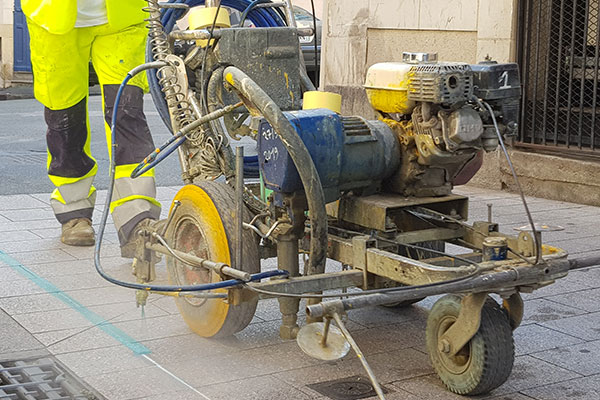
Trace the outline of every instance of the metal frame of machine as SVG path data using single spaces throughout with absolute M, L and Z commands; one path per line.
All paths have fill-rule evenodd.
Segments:
M 334 359 L 345 355 L 351 346 L 360 357 L 380 398 L 384 396 L 364 357 L 344 325 L 342 315 L 353 309 L 374 305 L 403 306 L 429 296 L 450 293 L 433 306 L 426 329 L 427 345 L 433 366 L 449 389 L 460 394 L 485 393 L 503 384 L 511 372 L 514 354 L 512 335 L 524 315 L 520 292 L 529 292 L 565 276 L 572 266 L 564 250 L 541 244 L 541 231 L 535 227 L 516 236 L 503 235 L 492 220 L 468 224 L 468 198 L 450 193 L 452 184 L 482 152 L 497 147 L 502 132 L 515 130 L 518 111 L 518 72 L 515 65 L 479 65 L 439 63 L 423 58 L 375 68 L 366 85 L 372 104 L 380 113 L 380 121 L 367 121 L 325 110 L 299 110 L 302 91 L 314 90 L 303 69 L 296 36 L 307 33 L 295 28 L 289 0 L 277 14 L 286 16 L 290 27 L 266 28 L 228 28 L 221 16 L 222 6 L 208 1 L 199 22 L 186 31 L 164 29 L 164 13 L 187 13 L 186 2 L 161 4 L 148 0 L 150 36 L 149 49 L 154 61 L 138 70 L 157 68 L 154 82 L 163 91 L 153 94 L 174 133 L 173 139 L 144 160 L 133 174 L 141 174 L 177 148 L 186 185 L 175 197 L 167 220 L 140 231 L 133 271 L 138 283 L 111 282 L 137 289 L 138 304 L 143 304 L 149 292 L 175 296 L 182 315 L 192 330 L 206 337 L 229 335 L 243 329 L 251 320 L 259 298 L 278 297 L 282 315 L 281 338 L 297 339 L 303 350 L 316 357 Z M 240 135 L 259 137 L 258 164 L 266 189 L 243 182 L 249 161 L 239 147 L 235 156 L 228 143 Z M 152 286 L 157 252 L 166 256 L 171 286 Z M 307 298 L 307 325 L 301 329 L 297 323 L 300 298 Z M 278 271 L 260 272 L 260 259 L 276 256 Z M 452 243 L 471 250 L 457 256 L 445 253 L 443 243 Z M 325 272 L 325 259 L 340 261 L 342 270 Z M 249 17 L 278 4 L 267 2 L 258 9 L 244 11 Z M 472 86 L 487 79 L 491 82 L 478 96 Z M 301 274 L 299 254 L 309 255 Z M 502 305 L 487 296 L 498 293 Z M 598 260 L 579 261 L 578 268 Z M 212 182 L 221 175 L 226 182 Z M 104 275 L 97 255 L 96 265 Z M 330 326 L 333 319 L 340 329 Z

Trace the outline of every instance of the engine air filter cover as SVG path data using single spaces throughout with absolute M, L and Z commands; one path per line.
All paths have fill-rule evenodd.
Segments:
M 407 96 L 409 100 L 428 102 L 439 104 L 452 104 L 457 102 L 466 101 L 473 95 L 473 74 L 469 64 L 463 63 L 455 63 L 441 62 L 439 63 L 425 63 L 412 66 L 409 73 L 408 90 Z

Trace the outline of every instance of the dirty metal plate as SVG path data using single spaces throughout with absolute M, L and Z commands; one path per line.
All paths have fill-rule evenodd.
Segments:
M 468 220 L 468 197 L 454 194 L 436 197 L 403 197 L 396 194 L 377 194 L 368 196 L 344 196 L 338 201 L 328 206 L 327 211 L 329 215 L 339 220 L 365 227 L 382 231 L 387 231 L 393 228 L 390 222 L 404 210 L 416 207 L 425 207 L 444 214 L 456 214 L 464 220 Z
M 352 376 L 335 380 L 306 385 L 311 389 L 333 400 L 352 400 L 365 399 L 371 397 L 377 396 L 377 395 L 369 379 L 362 376 Z M 386 394 L 390 391 L 383 387 L 382 388 L 383 393 Z
M 18 360 L 0 360 L 0 399 L 7 400 L 25 399 L 30 400 L 105 400 L 98 394 L 73 374 L 55 358 L 50 356 L 45 356 L 40 358 L 33 358 Z
M 297 334 L 297 342 L 300 348 L 308 355 L 317 359 L 329 361 L 339 359 L 343 357 L 349 352 L 350 346 L 340 330 L 336 326 L 330 325 L 325 345 L 322 344 L 325 323 L 320 322 L 316 322 L 303 326 Z

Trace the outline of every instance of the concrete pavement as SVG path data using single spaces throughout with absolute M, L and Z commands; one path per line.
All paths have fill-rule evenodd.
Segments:
M 151 295 L 143 313 L 135 306 L 134 293 L 106 282 L 93 270 L 93 249 L 68 247 L 59 241 L 60 229 L 51 212 L 47 194 L 0 195 L 0 360 L 50 353 L 106 399 L 326 399 L 307 385 L 364 373 L 352 352 L 340 361 L 328 363 L 312 359 L 304 354 L 293 341 L 284 341 L 278 338 L 279 312 L 275 299 L 261 302 L 251 326 L 231 338 L 216 340 L 203 339 L 190 332 L 177 310 L 172 299 Z M 572 272 L 557 283 L 525 296 L 525 319 L 515 333 L 516 362 L 509 381 L 486 397 L 505 400 L 544 399 L 600 399 L 600 274 L 600 266 Z M 424 343 L 424 329 L 428 310 L 436 299 L 430 298 L 405 309 L 375 308 L 350 312 L 348 326 L 382 384 L 389 390 L 388 399 L 453 399 L 462 398 L 446 391 L 430 366 Z M 575 257 L 600 253 L 598 234 L 600 208 L 531 198 L 530 207 L 537 222 L 564 226 L 564 230 L 547 234 L 545 242 L 564 248 Z M 494 216 L 503 231 L 510 232 L 527 222 L 518 195 L 462 186 L 455 192 L 471 196 L 471 220 L 487 219 L 487 203 L 494 204 Z M 102 262 L 108 272 L 123 279 L 131 279 L 129 262 L 120 258 L 115 229 L 109 224 Z M 157 193 L 166 211 L 177 187 L 161 187 Z M 94 220 L 98 221 L 105 194 L 101 190 Z M 165 282 L 166 273 L 163 264 L 158 268 L 159 281 Z

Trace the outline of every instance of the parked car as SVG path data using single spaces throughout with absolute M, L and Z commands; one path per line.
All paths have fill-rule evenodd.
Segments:
M 316 34 L 299 37 L 303 57 L 309 77 L 315 85 L 320 71 L 321 39 L 322 23 L 316 16 L 313 21 L 313 15 L 306 10 L 298 6 L 293 6 L 294 14 L 297 26 L 303 28 L 312 28 L 316 19 Z M 238 26 L 240 22 L 241 13 L 237 10 L 226 7 L 230 14 L 231 22 L 232 26 Z M 90 87 L 99 82 L 91 63 L 90 64 Z M 178 29 L 187 29 L 187 19 L 182 19 L 177 23 Z M 253 26 L 250 20 L 245 20 L 244 26 Z M 316 57 L 315 56 L 315 36 L 317 44 Z
M 294 13 L 297 26 L 304 28 L 313 28 L 314 20 L 316 20 L 316 29 L 314 29 L 317 35 L 304 36 L 299 38 L 302 50 L 302 54 L 305 62 L 308 74 L 315 85 L 320 71 L 321 39 L 322 23 L 319 19 L 313 16 L 310 12 L 298 6 L 294 6 Z M 315 56 L 315 39 L 316 41 L 317 45 L 316 58 Z

